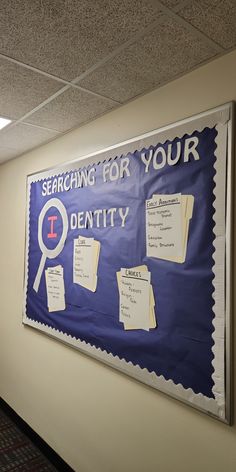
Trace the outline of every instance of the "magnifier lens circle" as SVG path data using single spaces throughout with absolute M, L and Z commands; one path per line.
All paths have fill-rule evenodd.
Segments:
M 68 220 L 66 210 L 63 204 L 60 200 L 56 198 L 51 198 L 53 199 L 48 200 L 42 209 L 39 216 L 38 225 L 38 240 L 40 249 L 43 254 L 48 258 L 52 259 L 58 256 L 62 250 L 65 242 L 68 230 Z M 54 249 L 48 249 L 45 244 L 43 240 L 42 234 L 43 224 L 44 218 L 47 212 L 51 207 L 55 207 L 59 212 L 61 216 L 62 220 L 62 226 L 63 228 L 61 237 L 58 243 Z

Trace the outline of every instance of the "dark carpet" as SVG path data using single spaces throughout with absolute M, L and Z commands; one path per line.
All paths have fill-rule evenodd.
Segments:
M 0 472 L 24 471 L 25 472 L 54 472 L 58 470 L 44 457 L 40 451 L 29 439 L 12 421 L 0 408 Z

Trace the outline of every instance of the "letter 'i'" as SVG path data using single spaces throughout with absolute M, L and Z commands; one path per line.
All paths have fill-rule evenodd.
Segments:
M 57 233 L 54 232 L 54 223 L 57 219 L 57 216 L 49 216 L 48 219 L 50 222 L 50 233 L 47 234 L 48 238 L 55 238 L 57 237 Z

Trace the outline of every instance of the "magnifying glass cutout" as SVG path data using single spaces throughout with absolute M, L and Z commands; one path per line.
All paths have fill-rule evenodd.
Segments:
M 56 198 L 52 198 L 46 202 L 41 211 L 39 215 L 38 222 L 38 241 L 40 249 L 42 253 L 41 259 L 35 279 L 33 286 L 33 288 L 37 293 L 38 291 L 43 271 L 45 264 L 47 258 L 52 259 L 56 258 L 61 252 L 64 246 L 68 231 L 68 219 L 66 209 L 62 202 Z M 44 218 L 47 212 L 51 207 L 55 207 L 61 215 L 62 221 L 62 226 L 63 228 L 60 240 L 54 249 L 48 249 L 44 243 L 42 234 Z

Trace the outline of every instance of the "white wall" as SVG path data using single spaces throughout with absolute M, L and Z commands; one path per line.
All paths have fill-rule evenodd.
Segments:
M 0 317 L 0 394 L 30 425 L 40 435 L 78 472 L 206 472 L 236 472 L 236 427 L 231 428 L 191 409 L 91 359 L 64 345 L 22 325 L 22 298 L 25 222 L 25 197 L 26 175 L 39 170 L 74 158 L 224 103 L 236 99 L 236 51 L 181 78 L 45 146 L 1 166 L 0 173 L 1 228 L 0 237 L 1 252 Z

